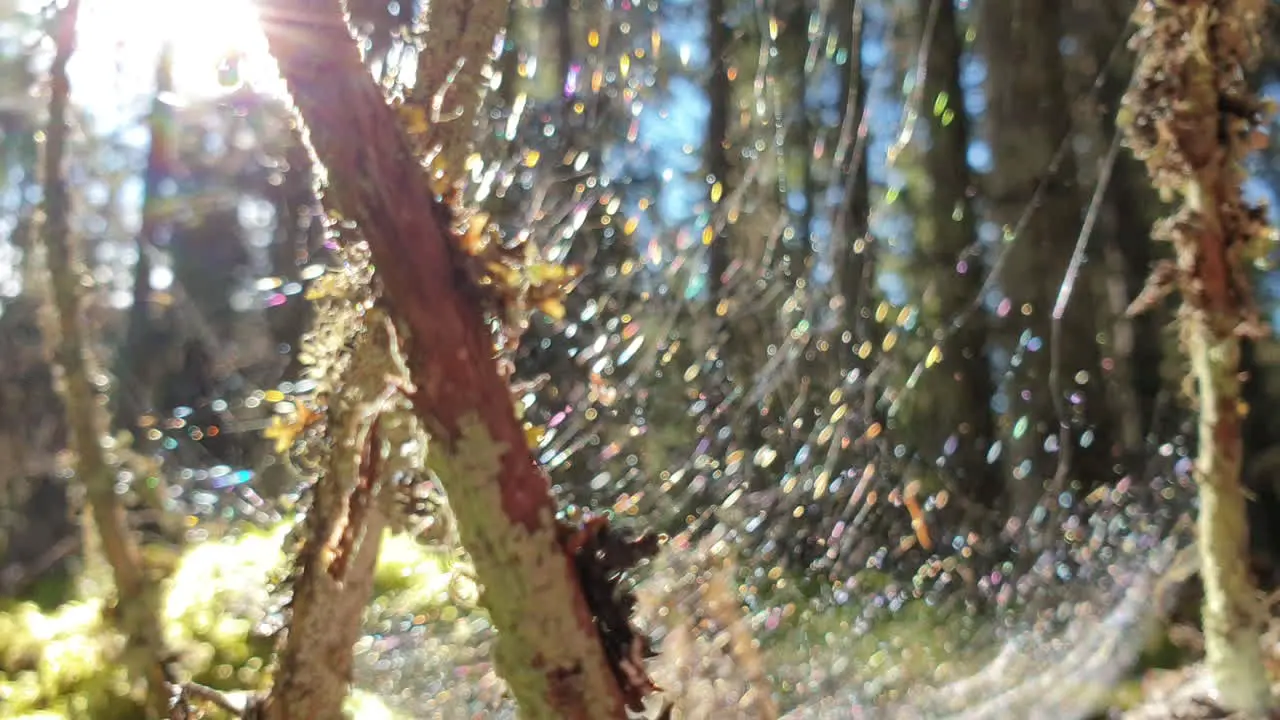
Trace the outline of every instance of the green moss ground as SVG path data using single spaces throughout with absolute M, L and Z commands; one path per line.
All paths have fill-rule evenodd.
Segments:
M 134 720 L 142 716 L 142 692 L 126 675 L 118 658 L 124 644 L 105 619 L 104 600 L 94 598 L 52 603 L 48 598 L 68 595 L 57 588 L 44 588 L 39 595 L 0 605 L 0 720 Z M 171 643 L 182 654 L 179 664 L 185 675 L 202 684 L 229 692 L 265 689 L 270 680 L 270 657 L 273 641 L 255 630 L 270 604 L 269 581 L 284 563 L 282 548 L 287 526 L 268 532 L 249 532 L 229 540 L 194 545 L 177 561 L 166 583 L 163 621 Z M 454 556 L 425 548 L 409 537 L 388 537 L 376 572 L 375 601 L 385 609 L 446 619 L 474 601 L 474 587 L 451 572 Z M 400 720 L 374 696 L 355 691 L 349 701 L 349 713 L 364 720 Z

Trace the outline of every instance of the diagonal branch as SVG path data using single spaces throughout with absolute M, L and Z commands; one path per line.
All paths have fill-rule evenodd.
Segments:
M 344 17 L 340 0 L 259 0 L 263 28 L 310 136 L 311 146 L 329 174 L 325 205 L 358 224 L 369 245 L 384 288 L 383 298 L 407 327 L 415 409 L 432 436 L 431 461 L 446 488 L 460 534 L 485 589 L 483 601 L 500 636 L 496 660 L 526 718 L 624 718 L 624 699 L 612 672 L 572 560 L 559 541 L 549 480 L 535 462 L 514 410 L 509 389 L 498 373 L 492 340 L 476 300 L 476 291 L 458 270 L 458 252 L 448 235 L 447 215 L 433 199 L 426 178 L 380 89 L 362 64 Z

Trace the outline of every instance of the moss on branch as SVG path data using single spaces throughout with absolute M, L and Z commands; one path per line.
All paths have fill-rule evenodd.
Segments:
M 1132 84 L 1125 97 L 1120 120 L 1133 153 L 1146 164 L 1154 185 L 1168 200 L 1181 199 L 1177 213 L 1157 223 L 1153 238 L 1173 244 L 1177 271 L 1154 274 L 1152 282 L 1175 283 L 1184 300 L 1178 314 L 1183 348 L 1189 360 L 1199 421 L 1195 476 L 1199 489 L 1198 539 L 1205 596 L 1203 609 L 1206 661 L 1222 707 L 1254 717 L 1264 714 L 1273 703 L 1259 645 L 1263 616 L 1247 563 L 1248 543 L 1245 496 L 1241 483 L 1242 415 L 1240 372 L 1240 337 L 1261 331 L 1248 282 L 1249 265 L 1272 240 L 1261 208 L 1247 204 L 1242 197 L 1243 160 L 1250 150 L 1263 110 L 1245 81 L 1245 69 L 1256 53 L 1264 3 L 1259 0 L 1159 0 L 1140 5 L 1138 33 L 1132 42 L 1140 57 Z
M 509 387 L 497 370 L 493 337 L 483 321 L 479 290 L 468 278 L 447 211 L 440 206 L 397 115 L 362 64 L 338 0 L 264 0 L 259 3 L 264 30 L 308 132 L 311 147 L 327 171 L 326 206 L 356 223 L 369 246 L 388 307 L 406 331 L 414 408 L 431 438 L 430 454 L 444 486 L 499 635 L 499 656 L 508 681 L 525 717 L 591 720 L 625 716 L 623 693 L 617 685 L 571 557 L 560 544 L 550 483 L 532 456 L 524 429 L 515 414 Z
M 466 2 L 429 2 L 422 16 L 423 26 L 418 30 L 427 38 L 419 51 L 415 84 L 406 105 L 419 111 L 425 130 L 416 140 L 420 153 L 436 156 L 435 166 L 455 179 L 462 177 L 475 140 L 477 115 L 490 80 L 491 60 L 497 36 L 506 28 L 509 0 L 470 0 Z M 432 38 L 449 38 L 449 42 L 433 42 Z

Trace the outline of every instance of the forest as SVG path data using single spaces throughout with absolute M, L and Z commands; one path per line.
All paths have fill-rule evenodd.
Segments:
M 1152 720 L 1280 717 L 1280 417 L 1280 291 L 1274 202 L 1280 195 L 1280 3 L 1250 0 L 0 0 L 0 719 L 54 720 L 760 719 Z

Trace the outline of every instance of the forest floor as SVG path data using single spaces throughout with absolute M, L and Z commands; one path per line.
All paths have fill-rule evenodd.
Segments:
M 1175 670 L 1150 671 L 1143 681 L 1143 699 L 1139 705 L 1126 711 L 1113 711 L 1108 717 L 1118 720 L 1248 720 L 1246 716 L 1225 711 L 1207 699 L 1210 695 L 1210 685 L 1208 673 L 1202 662 Z M 1274 711 L 1269 717 L 1280 719 L 1280 711 Z
M 1210 700 L 1212 692 L 1209 674 L 1202 660 L 1174 669 L 1153 669 L 1145 671 L 1139 682 L 1140 699 L 1126 710 L 1113 710 L 1107 717 L 1116 720 L 1225 720 L 1238 718 L 1244 720 L 1244 716 L 1224 711 Z M 1273 616 L 1271 624 L 1264 636 L 1264 657 L 1273 685 L 1273 696 L 1280 696 L 1280 617 Z M 1202 641 L 1197 630 L 1183 625 L 1175 625 L 1170 628 L 1170 634 L 1179 636 L 1180 644 L 1199 645 Z M 1280 720 L 1280 710 L 1275 710 L 1269 717 Z

